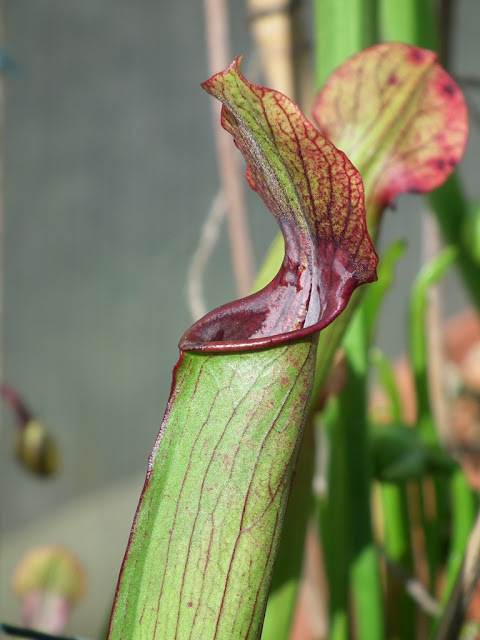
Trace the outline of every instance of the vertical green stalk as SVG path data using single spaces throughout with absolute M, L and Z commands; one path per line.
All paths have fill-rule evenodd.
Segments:
M 456 248 L 450 247 L 439 254 L 421 271 L 414 284 L 411 295 L 409 317 L 410 343 L 410 357 L 414 375 L 417 395 L 417 427 L 423 440 L 427 445 L 433 447 L 438 445 L 438 439 L 433 420 L 428 387 L 428 358 L 425 319 L 427 300 L 427 294 L 430 287 L 443 276 L 451 265 L 456 256 Z M 447 492 L 446 481 L 436 475 L 433 479 L 435 490 L 435 498 L 434 513 L 424 504 L 422 505 L 423 521 L 425 532 L 425 549 L 429 566 L 430 588 L 434 588 L 436 575 L 441 557 L 441 536 L 445 520 L 448 516 L 445 505 L 445 496 Z
M 367 395 L 368 369 L 368 356 L 367 327 L 363 308 L 359 309 L 350 326 L 344 342 L 348 366 L 348 379 L 340 399 L 340 417 L 348 426 L 348 443 L 347 447 L 349 494 L 348 506 L 351 512 L 352 527 L 350 531 L 352 551 L 352 563 L 350 569 L 351 591 L 353 608 L 354 622 L 359 640 L 372 640 L 384 638 L 384 609 L 377 557 L 373 536 L 370 500 L 372 473 L 368 438 Z
M 331 640 L 344 640 L 349 637 L 347 619 L 356 631 L 355 636 L 360 640 L 380 640 L 385 636 L 382 593 L 371 519 L 370 494 L 372 478 L 368 438 L 367 398 L 368 361 L 367 357 L 368 333 L 364 308 L 360 308 L 356 313 L 348 330 L 344 343 L 348 367 L 348 380 L 336 403 L 336 412 L 330 411 L 327 417 L 331 435 L 331 458 L 329 468 L 328 497 L 322 509 L 322 535 L 324 539 L 326 562 L 330 591 Z
M 399 486 L 394 484 L 382 483 L 381 490 L 385 537 L 384 542 L 387 555 L 407 572 L 411 573 L 413 561 L 409 526 L 410 522 L 407 495 L 405 484 Z M 414 603 L 406 592 L 403 584 L 394 577 L 387 576 L 387 600 L 388 628 L 395 638 L 409 638 L 414 637 L 415 621 L 415 610 Z
M 320 526 L 325 564 L 329 588 L 330 640 L 346 640 L 349 636 L 349 571 L 352 555 L 350 533 L 352 525 L 349 504 L 349 471 L 347 454 L 348 426 L 340 415 L 340 398 L 335 398 L 329 404 L 324 416 L 325 427 L 328 431 L 330 446 L 330 454 L 328 476 L 328 492 L 320 506 Z
M 332 71 L 352 55 L 377 41 L 376 0 L 314 0 L 314 25 L 315 31 L 314 50 L 315 72 L 315 86 L 320 89 Z
M 408 507 L 404 489 L 393 484 L 386 483 L 382 485 L 382 495 L 384 510 L 385 534 L 385 548 L 389 558 L 394 560 L 407 570 L 411 568 L 411 550 L 408 532 Z
M 477 509 L 478 500 L 468 485 L 465 475 L 459 468 L 454 474 L 450 483 L 452 500 L 452 525 L 451 542 L 447 567 L 447 575 L 445 591 L 443 599 L 446 602 L 453 588 L 454 583 L 461 566 L 463 557 L 470 532 L 474 522 Z
M 417 395 L 419 429 L 425 442 L 430 445 L 437 445 L 437 435 L 432 420 L 428 383 L 428 357 L 425 318 L 428 291 L 433 284 L 443 277 L 448 269 L 452 264 L 457 255 L 457 250 L 453 247 L 449 247 L 436 256 L 431 262 L 422 269 L 413 286 L 410 299 L 409 321 L 410 357 L 414 375 Z
M 381 489 L 384 529 L 384 544 L 387 555 L 411 574 L 413 564 L 410 531 L 410 520 L 406 488 L 405 484 L 381 483 Z M 389 624 L 389 630 L 400 638 L 413 637 L 415 622 L 413 602 L 405 591 L 403 585 L 394 580 L 389 581 L 387 576 L 387 609 Z M 403 419 L 401 403 L 393 371 L 388 360 L 377 348 L 372 353 L 371 357 L 377 368 L 382 386 L 389 398 L 391 418 L 393 422 L 401 423 Z
M 399 41 L 434 50 L 438 49 L 439 41 L 435 21 L 434 8 L 432 0 L 391 0 L 378 0 L 380 29 L 382 40 L 389 41 Z

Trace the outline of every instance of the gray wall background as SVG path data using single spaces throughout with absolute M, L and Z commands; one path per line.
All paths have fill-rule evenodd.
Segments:
M 21 75 L 7 80 L 6 205 L 6 264 L 5 373 L 58 435 L 63 452 L 63 474 L 56 480 L 42 484 L 21 474 L 7 456 L 4 462 L 23 497 L 8 498 L 9 516 L 2 519 L 4 530 L 24 523 L 56 502 L 115 481 L 130 471 L 144 467 L 166 403 L 179 338 L 191 322 L 186 303 L 185 287 L 188 264 L 218 183 L 209 97 L 199 85 L 207 77 L 202 2 L 96 2 L 66 3 L 60 0 L 44 2 L 10 2 L 6 13 L 9 48 L 22 67 Z M 226 234 L 207 274 L 209 304 L 214 306 L 234 297 Z M 274 232 L 274 221 L 264 212 L 252 216 L 258 260 Z M 234 8 L 233 52 L 250 50 L 243 5 L 237 2 Z M 248 199 L 260 210 L 253 196 Z
M 15 622 L 16 611 L 8 587 L 9 572 L 18 556 L 35 542 L 57 541 L 73 547 L 89 566 L 92 588 L 72 624 L 71 632 L 86 635 L 97 633 L 111 596 L 146 464 L 166 404 L 179 337 L 191 323 L 185 299 L 186 272 L 205 217 L 218 184 L 209 99 L 199 86 L 207 77 L 202 2 L 127 1 L 6 0 L 6 29 L 9 51 L 21 67 L 20 75 L 7 77 L 6 168 L 5 377 L 20 390 L 57 436 L 62 453 L 62 473 L 56 478 L 41 482 L 25 474 L 11 459 L 10 442 L 13 431 L 10 415 L 5 412 L 0 450 L 0 533 L 0 618 Z M 408 238 L 408 255 L 400 267 L 395 288 L 389 297 L 378 340 L 389 355 L 398 356 L 405 344 L 404 308 L 407 292 L 420 263 L 420 200 L 406 195 L 384 225 L 383 247 L 396 237 Z M 462 0 L 455 32 L 454 70 L 461 75 L 479 75 L 478 26 L 480 22 L 480 2 Z M 235 298 L 225 230 L 205 276 L 209 308 Z M 257 264 L 274 236 L 274 221 L 254 194 L 247 193 Z M 253 55 L 243 3 L 231 2 L 232 54 Z M 474 130 L 462 171 L 470 196 L 479 196 L 478 165 L 479 135 Z M 464 304 L 461 288 L 454 277 L 448 285 L 448 304 L 451 311 Z

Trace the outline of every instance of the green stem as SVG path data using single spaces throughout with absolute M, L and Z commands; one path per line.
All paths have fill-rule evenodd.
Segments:
M 348 500 L 349 494 L 347 446 L 348 438 L 348 431 L 345 422 L 341 419 L 339 402 L 337 398 L 330 403 L 324 417 L 325 424 L 329 434 L 331 454 L 330 453 L 328 480 L 328 493 L 320 508 L 320 529 L 322 533 L 322 541 L 329 588 L 330 632 L 330 640 L 348 640 L 348 620 L 349 568 L 351 560 L 351 543 L 349 535 L 352 525 Z
M 384 544 L 387 555 L 407 572 L 411 574 L 413 564 L 410 534 L 410 520 L 406 488 L 403 483 L 401 486 L 383 483 L 381 487 L 381 491 L 384 520 Z M 396 577 L 387 575 L 387 611 L 390 631 L 401 638 L 409 638 L 414 636 L 415 616 L 413 603 L 405 590 L 404 586 Z
M 428 291 L 433 284 L 443 277 L 457 255 L 457 249 L 449 247 L 436 256 L 433 260 L 422 269 L 413 286 L 410 299 L 409 320 L 410 358 L 414 375 L 417 394 L 418 418 L 418 425 L 420 433 L 426 444 L 434 446 L 438 443 L 437 435 L 433 424 L 430 404 L 428 384 L 428 355 L 425 318 Z
M 366 47 L 372 45 L 377 39 L 376 6 L 376 0 L 315 0 L 313 4 L 314 8 L 315 48 L 314 58 L 315 64 L 315 85 L 318 89 L 324 84 L 331 72 L 349 57 Z
M 362 640 L 379 640 L 384 637 L 383 600 L 375 544 L 373 537 L 370 501 L 371 482 L 372 478 L 368 434 L 367 401 L 368 359 L 367 325 L 364 310 L 359 308 L 350 326 L 344 342 L 349 372 L 347 383 L 341 395 L 340 408 L 341 417 L 348 426 L 348 439 L 346 445 L 348 461 L 349 499 L 345 504 L 349 507 L 352 526 L 350 533 L 352 541 L 352 562 L 350 570 L 354 623 L 357 628 L 357 639 Z
M 356 637 L 360 640 L 376 640 L 384 637 L 383 603 L 376 551 L 372 532 L 370 498 L 371 476 L 367 413 L 367 326 L 364 308 L 358 310 L 350 326 L 344 342 L 348 367 L 348 380 L 338 400 L 336 415 L 328 415 L 331 435 L 331 459 L 329 468 L 328 499 L 322 510 L 322 531 L 324 535 L 325 552 L 330 591 L 330 615 L 335 624 L 330 635 L 336 639 L 347 638 L 345 621 L 351 601 L 353 613 L 352 625 L 356 628 Z
M 442 278 L 456 257 L 456 251 L 453 247 L 449 247 L 436 256 L 433 260 L 422 269 L 413 286 L 410 299 L 409 322 L 410 346 L 410 358 L 414 375 L 417 398 L 417 427 L 424 442 L 429 446 L 438 446 L 438 439 L 433 420 L 429 395 L 428 370 L 428 355 L 425 318 L 428 291 L 433 284 Z M 425 549 L 429 566 L 430 588 L 434 587 L 437 571 L 441 556 L 441 539 L 442 525 L 447 514 L 445 507 L 446 484 L 443 478 L 434 477 L 435 503 L 433 510 L 427 507 L 424 497 L 424 491 L 420 491 L 422 503 L 422 515 L 425 534 Z
M 331 628 L 329 638 L 331 640 L 343 640 L 349 637 L 348 626 L 348 614 L 346 608 L 335 612 L 332 618 L 331 623 Z
M 381 37 L 385 41 L 400 41 L 430 49 L 438 49 L 438 38 L 435 23 L 434 9 L 432 0 L 391 0 L 378 0 Z
M 410 571 L 412 561 L 408 525 L 409 520 L 407 503 L 404 489 L 393 484 L 382 484 L 382 497 L 384 502 L 385 540 L 385 548 L 387 553 L 390 558 L 400 564 L 405 570 Z
M 452 512 L 452 527 L 451 542 L 447 567 L 447 575 L 445 591 L 443 600 L 446 602 L 451 593 L 452 589 L 461 566 L 467 543 L 470 532 L 474 523 L 478 500 L 469 487 L 463 471 L 458 469 L 451 478 L 450 485 Z
M 269 349 L 229 354 L 183 353 L 175 370 L 175 385 L 151 460 L 119 582 L 109 633 L 109 640 L 146 637 L 162 640 L 177 638 L 259 638 L 285 511 L 307 411 L 315 360 L 316 341 L 316 336 Z M 152 606 L 151 593 L 159 595 Z
M 410 520 L 406 487 L 403 483 L 401 485 L 382 483 L 381 489 L 384 529 L 384 544 L 387 555 L 409 573 L 412 572 L 413 560 L 410 533 Z M 401 638 L 414 637 L 414 608 L 413 603 L 405 591 L 403 584 L 387 575 L 387 609 L 389 624 L 389 630 Z M 401 423 L 403 419 L 401 402 L 391 365 L 382 352 L 378 348 L 371 351 L 371 361 L 376 366 L 379 373 L 381 385 L 387 394 L 390 402 L 390 412 L 393 422 Z

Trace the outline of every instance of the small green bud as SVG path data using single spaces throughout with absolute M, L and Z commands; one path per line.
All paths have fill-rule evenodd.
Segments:
M 36 474 L 45 476 L 54 474 L 58 469 L 58 452 L 55 442 L 49 433 L 45 425 L 37 420 L 33 419 L 17 432 L 15 447 L 15 453 L 18 460 L 21 463 L 32 472 Z

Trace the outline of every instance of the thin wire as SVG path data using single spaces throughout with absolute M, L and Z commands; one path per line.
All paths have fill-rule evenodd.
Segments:
M 187 281 L 187 298 L 191 314 L 194 320 L 196 320 L 206 314 L 207 310 L 203 290 L 203 276 L 205 268 L 209 261 L 214 247 L 217 241 L 219 234 L 220 226 L 225 216 L 226 210 L 226 202 L 222 191 L 220 189 L 215 196 L 210 209 L 203 225 L 199 242 L 191 261 L 188 272 Z
M 384 559 L 386 564 L 387 570 L 398 578 L 404 585 L 406 591 L 419 607 L 428 614 L 432 616 L 438 616 L 441 612 L 441 605 L 427 590 L 419 580 L 407 573 L 401 565 L 388 556 L 384 548 L 378 547 L 377 551 Z

